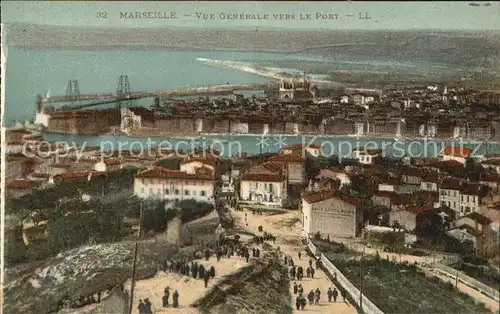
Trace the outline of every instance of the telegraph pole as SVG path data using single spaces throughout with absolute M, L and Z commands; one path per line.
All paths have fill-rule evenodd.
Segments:
M 133 310 L 134 290 L 135 286 L 136 266 L 138 251 L 138 243 L 140 239 L 142 231 L 143 205 L 143 201 L 141 201 L 140 206 L 140 215 L 139 226 L 138 235 L 135 244 L 134 254 L 133 265 L 132 275 L 131 286 L 130 300 L 129 309 L 129 314 L 132 314 Z

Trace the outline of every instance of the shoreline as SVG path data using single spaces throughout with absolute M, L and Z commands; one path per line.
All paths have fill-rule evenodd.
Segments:
M 217 138 L 213 139 L 215 137 L 221 137 L 224 143 L 229 142 L 232 137 L 253 138 L 261 137 L 266 138 L 273 138 L 277 139 L 286 137 L 293 138 L 306 138 L 310 139 L 314 138 L 321 139 L 333 138 L 338 139 L 345 138 L 351 140 L 355 139 L 364 141 L 375 140 L 386 140 L 395 142 L 402 141 L 440 141 L 455 142 L 469 144 L 500 144 L 500 141 L 490 140 L 483 141 L 475 139 L 461 138 L 449 138 L 427 137 L 402 137 L 379 135 L 362 135 L 348 134 L 344 135 L 328 134 L 301 134 L 289 133 L 267 134 L 241 133 L 200 133 L 197 135 L 152 135 L 144 136 L 131 134 L 129 135 L 114 135 L 110 134 L 90 135 L 70 133 L 42 131 L 42 135 L 67 135 L 71 137 L 77 136 L 97 138 L 102 136 L 119 138 L 136 139 L 169 140 L 188 141 L 199 140 L 204 138 L 206 140 L 217 140 Z

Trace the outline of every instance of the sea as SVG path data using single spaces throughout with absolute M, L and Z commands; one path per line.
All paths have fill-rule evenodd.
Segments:
M 350 62 L 349 57 L 327 59 L 308 55 L 277 53 L 230 51 L 176 50 L 144 50 L 134 49 L 86 51 L 72 50 L 25 49 L 8 47 L 4 81 L 6 93 L 3 121 L 6 126 L 34 119 L 36 95 L 65 95 L 69 80 L 77 80 L 80 93 L 115 93 L 118 87 L 118 80 L 121 75 L 128 75 L 131 91 L 144 91 L 176 89 L 225 84 L 257 84 L 269 82 L 266 78 L 230 68 L 220 68 L 200 63 L 197 58 L 231 61 L 261 68 L 266 67 L 271 71 L 284 72 L 303 71 L 300 67 L 301 61 L 327 64 L 345 70 L 378 72 L 383 71 L 406 71 L 418 65 L 390 63 L 373 60 Z M 325 136 L 321 137 L 288 135 L 267 136 L 253 135 L 225 135 L 201 136 L 195 139 L 187 138 L 136 138 L 124 136 L 86 136 L 63 134 L 45 133 L 44 138 L 48 141 L 57 141 L 107 149 L 125 149 L 142 148 L 160 145 L 185 150 L 199 146 L 211 146 L 221 152 L 223 156 L 232 156 L 243 153 L 250 155 L 278 152 L 284 145 L 303 144 L 320 144 L 325 155 L 339 154 L 347 157 L 354 148 L 360 146 L 371 146 L 384 148 L 388 156 L 398 157 L 409 156 L 434 156 L 444 145 L 449 145 L 451 141 L 419 139 L 407 140 L 390 138 L 384 139 L 377 139 L 349 136 Z M 472 143 L 459 141 L 459 144 L 476 149 L 476 154 L 495 153 L 500 152 L 500 144 L 478 142 Z M 148 106 L 152 105 L 153 99 L 137 100 L 136 105 Z M 288 61 L 287 70 L 275 67 L 284 61 Z M 297 64 L 296 68 L 290 68 L 290 64 Z

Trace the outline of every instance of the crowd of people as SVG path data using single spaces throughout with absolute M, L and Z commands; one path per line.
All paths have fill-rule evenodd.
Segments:
M 304 294 L 304 289 L 301 283 L 297 284 L 297 281 L 302 281 L 304 270 L 302 266 L 295 266 L 293 259 L 290 255 L 284 255 L 284 264 L 289 267 L 290 280 L 294 280 L 293 292 L 296 297 L 295 303 L 297 310 L 303 310 L 308 303 L 309 306 L 318 305 L 321 299 L 321 290 L 318 288 L 312 289 L 306 294 Z M 315 267 L 313 267 L 313 260 L 309 259 L 308 267 L 306 269 L 307 278 L 313 278 L 317 268 L 322 264 L 319 260 L 316 260 Z M 335 288 L 330 287 L 327 292 L 328 302 L 337 302 L 339 291 Z M 348 293 L 342 288 L 340 292 L 345 302 Z M 300 251 L 298 255 L 299 260 L 303 257 Z
M 215 277 L 216 271 L 213 265 L 207 269 L 201 262 L 196 261 L 204 258 L 207 262 L 215 254 L 217 262 L 222 258 L 230 258 L 234 256 L 241 257 L 248 263 L 250 260 L 250 256 L 254 258 L 260 258 L 261 250 L 257 247 L 250 248 L 244 243 L 237 241 L 234 243 L 227 241 L 213 251 L 207 248 L 202 252 L 198 251 L 194 253 L 194 260 L 189 263 L 186 259 L 169 261 L 165 260 L 162 267 L 164 272 L 175 273 L 185 276 L 190 276 L 195 279 L 202 279 L 207 289 L 209 280 Z M 167 307 L 171 306 L 175 308 L 179 307 L 179 293 L 176 289 L 172 294 L 170 287 L 165 287 L 162 302 L 163 307 Z M 149 299 L 140 300 L 138 308 L 140 314 L 152 314 L 152 305 Z M 172 300 L 170 303 L 170 296 L 172 296 Z

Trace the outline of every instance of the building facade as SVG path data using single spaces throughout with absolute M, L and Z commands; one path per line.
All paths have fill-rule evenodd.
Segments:
M 322 191 L 317 193 L 307 195 L 302 197 L 302 210 L 303 232 L 309 236 L 313 236 L 319 232 L 322 238 L 326 238 L 327 236 L 334 237 L 354 237 L 359 236 L 362 226 L 360 212 L 358 208 L 359 203 L 359 199 L 341 193 L 329 191 Z
M 193 174 L 177 170 L 171 170 L 160 167 L 155 167 L 141 172 L 136 175 L 134 181 L 134 195 L 146 199 L 168 200 L 173 201 L 177 200 L 179 201 L 188 199 L 215 204 L 216 184 L 214 173 L 208 169 L 204 168 L 197 169 Z

